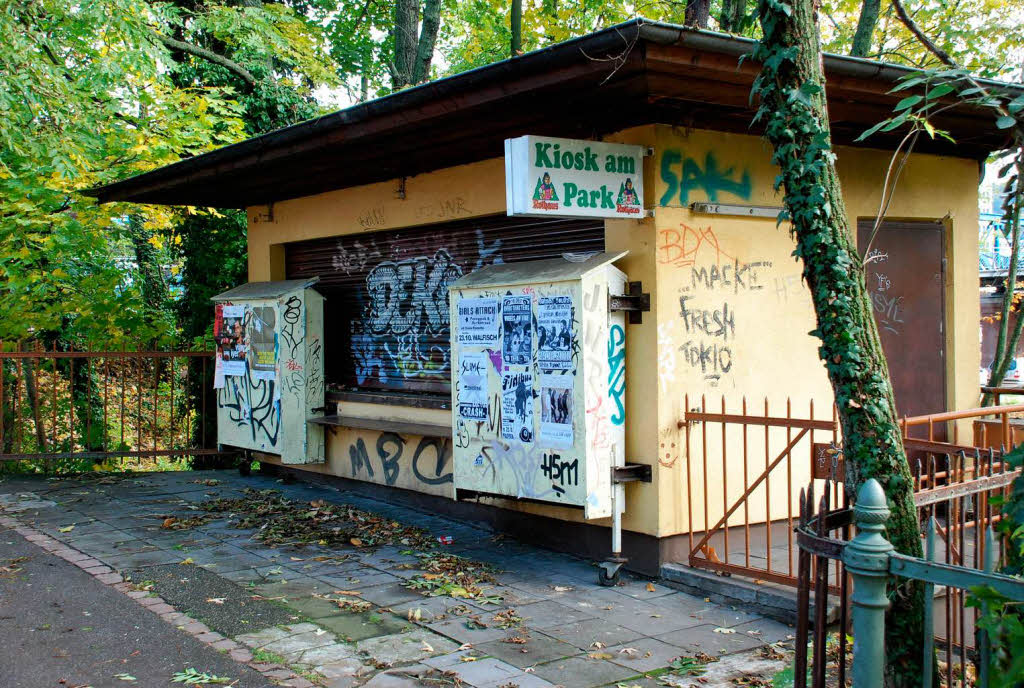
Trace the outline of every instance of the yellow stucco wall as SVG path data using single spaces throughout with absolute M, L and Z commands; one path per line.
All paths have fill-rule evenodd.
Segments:
M 771 415 L 784 415 L 787 396 L 793 402 L 792 415 L 807 418 L 812 400 L 817 418 L 830 418 L 832 395 L 812 337 L 813 312 L 786 227 L 776 228 L 774 220 L 691 214 L 688 203 L 705 200 L 775 206 L 782 200 L 771 188 L 775 175 L 767 145 L 759 137 L 703 131 L 686 131 L 662 125 L 636 128 L 607 138 L 654 147 L 655 155 L 645 160 L 645 206 L 656 207 L 652 218 L 606 222 L 606 250 L 631 252 L 617 265 L 652 294 L 652 308 L 640 325 L 627 325 L 626 458 L 656 464 L 653 484 L 628 484 L 624 528 L 662 537 L 687 531 L 690 526 L 686 502 L 689 468 L 695 530 L 703 528 L 703 477 L 700 428 L 691 427 L 691 462 L 686 462 L 686 431 L 678 427 L 687 393 L 693 409 L 706 394 L 709 410 L 720 411 L 723 395 L 730 413 L 738 412 L 744 394 L 751 409 L 762 411 L 767 396 Z M 402 199 L 398 180 L 276 203 L 269 222 L 265 205 L 249 209 L 249 276 L 251 280 L 283 279 L 283 242 L 407 227 L 505 211 L 503 160 L 494 159 L 407 178 Z M 959 159 L 915 154 L 905 168 L 888 214 L 891 218 L 947 221 L 946 321 L 949 407 L 966 409 L 977 402 L 979 300 L 977 289 L 977 163 Z M 379 431 L 340 429 L 328 438 L 328 463 L 308 469 L 450 496 L 452 484 L 436 473 L 438 442 L 413 435 L 382 437 Z M 838 163 L 851 222 L 874 215 L 889 154 L 880 151 L 839 148 Z M 721 466 L 720 426 L 714 426 L 720 436 L 707 439 L 709 522 L 722 515 L 724 487 L 732 496 L 743 481 L 741 458 L 733 449 L 744 441 L 738 430 L 729 432 L 726 468 Z M 343 402 L 343 415 L 448 425 L 450 411 Z M 559 507 L 501 501 L 502 506 L 581 521 L 581 512 Z M 717 380 L 701 369 L 701 354 L 716 344 L 729 350 L 720 356 Z M 786 481 L 772 476 L 772 517 L 785 514 Z M 810 460 L 808 447 L 792 464 L 793 485 L 806 483 Z M 711 278 L 711 265 L 741 267 L 740 284 Z M 764 468 L 763 428 L 758 441 L 750 432 L 748 450 Z M 728 304 L 728 337 L 713 336 L 716 310 L 721 320 Z M 764 512 L 763 493 L 751 502 L 752 518 Z M 772 430 L 769 445 L 785 444 L 785 429 Z M 759 474 L 758 463 L 750 460 L 749 480 Z M 830 434 L 818 432 L 815 441 L 828 441 Z M 679 298 L 686 297 L 688 315 L 683 314 Z

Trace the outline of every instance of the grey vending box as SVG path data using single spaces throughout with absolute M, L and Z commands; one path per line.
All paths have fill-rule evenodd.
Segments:
M 323 296 L 312 288 L 319 278 L 247 283 L 211 298 L 215 304 L 214 334 L 217 347 L 215 374 L 218 444 L 279 455 L 284 464 L 324 463 L 324 428 L 307 421 L 323 414 L 325 392 L 323 362 Z
M 457 497 L 462 493 L 497 495 L 582 507 L 588 519 L 612 515 L 612 467 L 624 465 L 625 315 L 609 310 L 609 294 L 623 294 L 627 276 L 611 264 L 626 253 L 598 253 L 578 262 L 563 258 L 487 266 L 454 282 L 450 288 L 451 315 L 454 479 Z

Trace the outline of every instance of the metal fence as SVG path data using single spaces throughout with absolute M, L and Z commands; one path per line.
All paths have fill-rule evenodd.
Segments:
M 767 399 L 751 405 L 745 397 L 731 404 L 723 397 L 710 404 L 704 396 L 695 404 L 686 396 L 684 416 L 678 426 L 685 431 L 686 471 L 686 514 L 689 525 L 689 565 L 728 575 L 737 575 L 791 587 L 797 586 L 797 554 L 794 525 L 798 517 L 798 489 L 811 477 L 820 493 L 827 485 L 832 505 L 842 504 L 844 472 L 837 412 L 832 407 L 824 420 L 811 402 L 796 412 L 792 401 L 772 406 Z M 1024 405 L 1007 405 L 902 418 L 900 424 L 917 491 L 971 482 L 985 471 L 985 456 L 993 459 L 998 470 L 1003 447 L 1012 447 L 1024 440 L 1024 433 L 1016 433 L 1012 415 L 1024 413 Z M 841 580 L 835 565 L 827 577 L 831 592 L 837 592 Z M 971 437 L 961 444 L 959 424 L 967 421 L 973 425 Z M 957 514 L 971 514 L 970 498 L 966 504 L 953 504 Z M 967 528 L 974 527 L 973 515 L 965 521 Z M 958 557 L 960 552 L 953 546 L 951 556 Z
M 1019 473 L 990 452 L 984 455 L 935 457 L 930 467 L 919 472 L 918 480 L 926 486 L 915 494 L 915 503 L 924 521 L 925 558 L 915 558 L 896 553 L 882 535 L 889 514 L 884 494 L 876 481 L 870 480 L 861 488 L 854 508 L 834 508 L 828 487 L 816 502 L 814 485 L 801 492 L 799 525 L 796 530 L 799 549 L 795 681 L 797 687 L 847 686 L 846 677 L 851 674 L 854 688 L 873 688 L 884 684 L 884 612 L 888 605 L 887 585 L 898 577 L 921 581 L 925 584 L 925 633 L 922 656 L 922 687 L 933 688 L 936 667 L 945 686 L 964 685 L 973 664 L 977 688 L 988 688 L 989 639 L 977 622 L 985 607 L 967 607 L 968 590 L 977 586 L 990 586 L 1014 601 L 1024 602 L 1024 581 L 995 573 L 1006 544 L 994 536 L 993 524 L 998 520 L 998 501 L 991 498 L 1006 491 Z M 836 652 L 829 652 L 828 593 L 820 574 L 837 565 L 840 572 Z M 847 635 L 851 625 L 855 644 L 852 657 L 848 654 Z M 967 478 L 957 482 L 946 482 L 942 473 Z M 849 539 L 850 523 L 857 522 L 858 536 Z
M 48 462 L 70 459 L 142 459 L 160 457 L 181 458 L 189 456 L 217 454 L 213 415 L 216 401 L 212 388 L 213 350 L 159 351 L 102 351 L 70 350 L 33 341 L 0 343 L 0 461 L 38 460 Z

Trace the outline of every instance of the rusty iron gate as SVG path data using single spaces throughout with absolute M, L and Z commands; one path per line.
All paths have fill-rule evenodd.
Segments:
M 46 348 L 39 341 L 0 343 L 0 462 L 38 460 L 50 462 L 68 459 L 138 459 L 161 457 L 177 458 L 218 454 L 214 419 L 216 399 L 212 386 L 214 350 L 162 351 L 127 350 L 109 351 L 61 350 L 55 343 Z
M 795 556 L 793 528 L 797 511 L 796 493 L 794 489 L 794 461 L 810 462 L 814 448 L 834 446 L 838 439 L 838 424 L 834 408 L 829 419 L 816 418 L 813 401 L 809 404 L 806 418 L 794 416 L 792 404 L 788 399 L 783 411 L 774 413 L 767 398 L 755 411 L 743 397 L 738 412 L 728 412 L 724 396 L 716 409 L 709 409 L 706 397 L 702 397 L 699 406 L 692 408 L 687 395 L 685 416 L 680 425 L 684 429 L 687 461 L 687 503 L 689 527 L 689 565 L 727 574 L 735 574 L 788 585 L 796 585 Z M 720 468 L 720 495 L 714 495 L 710 476 Z M 797 480 L 803 481 L 804 470 L 798 468 Z M 730 455 L 742 457 L 730 465 Z M 693 445 L 699 441 L 700 451 L 695 454 Z

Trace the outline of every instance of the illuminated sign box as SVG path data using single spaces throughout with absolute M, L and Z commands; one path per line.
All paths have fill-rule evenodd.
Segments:
M 505 141 L 505 160 L 507 215 L 512 216 L 592 217 L 636 219 L 644 217 L 643 200 L 643 146 L 607 143 L 593 141 L 536 136 L 525 136 Z

